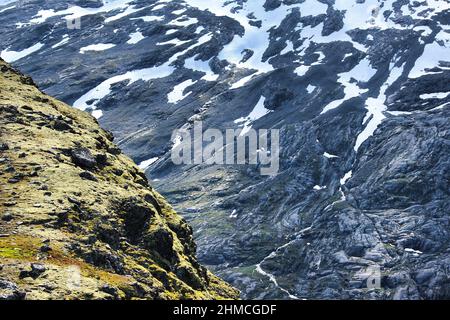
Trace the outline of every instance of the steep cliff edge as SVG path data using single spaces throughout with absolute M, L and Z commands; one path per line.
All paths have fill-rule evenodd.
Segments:
M 22 75 L 0 60 L 0 295 L 0 299 L 128 299 L 134 298 L 157 299 L 232 299 L 238 297 L 238 292 L 197 263 L 191 228 L 154 189 L 148 186 L 146 177 L 131 160 L 114 145 L 112 135 L 101 129 L 95 119 L 86 113 L 74 109 L 40 92 L 29 78 Z

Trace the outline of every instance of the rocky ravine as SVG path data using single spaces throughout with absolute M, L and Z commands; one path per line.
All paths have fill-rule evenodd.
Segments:
M 0 60 L 0 299 L 232 299 L 238 297 L 238 292 L 197 263 L 191 226 L 181 219 L 160 195 L 150 187 L 143 172 L 112 143 L 113 135 L 101 129 L 93 117 L 70 107 L 40 92 L 31 79 L 20 74 Z
M 450 4 L 448 0 L 137 0 L 77 0 L 62 2 L 58 0 L 29 0 L 7 4 L 0 9 L 0 54 L 35 79 L 41 89 L 75 107 L 93 112 L 103 127 L 113 131 L 121 148 L 146 170 L 146 175 L 194 228 L 199 260 L 240 289 L 244 298 L 331 298 L 428 299 L 449 297 L 449 218 L 450 194 L 449 178 L 450 32 Z M 248 121 L 253 128 L 281 128 L 281 166 L 279 175 L 263 178 L 256 166 L 174 166 L 170 159 L 172 129 L 189 128 L 195 120 L 202 120 L 205 128 L 238 128 L 237 119 L 250 116 L 255 109 L 264 112 Z M 368 290 L 364 276 L 370 268 L 381 268 L 381 289 Z M 80 18 L 80 29 L 68 29 L 66 20 Z

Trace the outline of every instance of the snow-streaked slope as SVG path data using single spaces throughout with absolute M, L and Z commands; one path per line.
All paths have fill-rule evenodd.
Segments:
M 18 52 L 39 41 L 44 47 L 15 62 L 38 78 L 38 84 L 81 109 L 90 110 L 106 128 L 113 131 L 124 150 L 136 160 L 162 191 L 168 193 L 176 207 L 186 211 L 186 217 L 194 226 L 199 244 L 199 257 L 213 268 L 229 274 L 227 278 L 242 289 L 244 297 L 275 298 L 317 297 L 321 298 L 368 297 L 367 291 L 355 296 L 359 288 L 342 289 L 357 266 L 372 261 L 383 264 L 391 258 L 383 253 L 374 254 L 371 220 L 380 218 L 392 211 L 406 221 L 410 214 L 400 208 L 414 208 L 416 199 L 408 200 L 404 190 L 415 187 L 407 171 L 413 168 L 420 148 L 434 160 L 445 147 L 440 135 L 427 129 L 436 125 L 445 127 L 442 117 L 450 105 L 448 74 L 450 69 L 448 1 L 306 0 L 224 0 L 108 1 L 98 8 L 88 8 L 85 4 L 66 9 L 49 1 L 45 10 L 31 5 L 26 15 L 14 13 L 14 8 L 6 10 L 2 16 L 8 23 L 8 36 L 0 36 L 4 44 L 2 50 Z M 260 178 L 255 168 L 175 167 L 168 159 L 170 150 L 181 141 L 181 137 L 168 138 L 168 133 L 179 128 L 190 130 L 197 120 L 203 120 L 205 127 L 242 129 L 244 135 L 251 127 L 281 128 L 280 174 L 268 179 Z M 317 234 L 329 236 L 330 251 L 322 257 Z M 65 21 L 73 17 L 81 17 L 82 30 L 67 30 Z M 83 49 L 94 44 L 116 44 L 106 50 L 93 52 Z M 397 166 L 407 166 L 406 174 L 389 176 L 388 172 Z M 428 186 L 439 180 L 438 175 L 418 187 L 430 195 Z M 352 240 L 363 242 L 364 252 L 346 246 Z M 366 184 L 375 166 L 382 174 Z M 311 234 L 297 235 L 314 220 Z M 318 231 L 316 226 L 336 218 L 336 222 Z M 345 275 L 343 281 L 329 274 L 329 269 Z M 326 290 L 320 286 L 328 280 L 336 290 Z M 384 235 L 394 244 L 399 243 L 388 230 Z M 409 143 L 407 152 L 401 154 L 404 139 Z M 349 231 L 345 241 L 334 235 Z M 384 147 L 390 154 L 376 155 Z M 419 245 L 425 242 L 406 239 L 410 243 Z M 420 212 L 426 217 L 432 208 Z M 380 190 L 371 189 L 379 182 Z M 410 225 L 397 228 L 411 230 Z M 356 220 L 361 228 L 351 225 Z M 430 198 L 419 200 L 429 204 Z M 379 297 L 380 291 L 369 293 Z M 32 60 L 41 61 L 38 67 Z M 386 161 L 383 156 L 395 157 Z M 408 252 L 401 248 L 396 253 Z
M 245 135 L 251 128 L 251 124 L 257 120 L 263 117 L 271 112 L 271 110 L 267 109 L 264 105 L 266 98 L 262 96 L 261 96 L 254 108 L 248 116 L 237 119 L 234 121 L 236 124 L 243 125 L 242 131 L 241 131 L 240 135 Z
M 72 104 L 74 107 L 79 109 L 84 110 L 90 107 L 95 106 L 95 103 L 109 94 L 111 85 L 119 82 L 128 80 L 128 85 L 129 85 L 139 80 L 147 81 L 151 79 L 162 78 L 169 76 L 174 70 L 171 66 L 164 65 L 159 67 L 150 68 L 131 71 L 121 75 L 115 76 L 109 79 L 104 81 L 100 84 L 85 94 Z M 92 105 L 87 103 L 91 101 L 95 101 Z

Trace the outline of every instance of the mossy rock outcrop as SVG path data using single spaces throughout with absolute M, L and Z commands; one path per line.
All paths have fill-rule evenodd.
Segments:
M 4 62 L 0 62 L 0 299 L 237 299 L 239 292 L 198 264 L 195 255 L 196 248 L 190 227 L 155 190 L 150 187 L 144 173 L 113 144 L 111 134 L 101 129 L 95 119 L 86 113 L 72 108 L 44 94 L 36 88 L 32 80 L 16 71 Z

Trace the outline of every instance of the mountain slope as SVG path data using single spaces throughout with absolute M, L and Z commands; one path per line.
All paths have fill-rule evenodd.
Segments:
M 178 299 L 229 299 L 238 297 L 237 292 L 197 263 L 191 229 L 155 190 L 148 186 L 145 176 L 112 142 L 112 135 L 100 128 L 94 118 L 43 94 L 34 85 L 31 79 L 19 73 L 0 60 L 0 145 L 1 149 L 0 244 L 0 298 L 55 299 L 109 299 L 113 298 Z
M 199 260 L 240 289 L 246 298 L 354 298 L 407 299 L 448 297 L 449 219 L 449 172 L 448 141 L 450 94 L 450 4 L 448 0 L 222 0 L 119 0 L 67 1 L 69 8 L 55 0 L 8 4 L 1 9 L 0 53 L 35 79 L 41 89 L 75 107 L 92 112 L 103 126 L 113 131 L 121 148 L 144 168 L 152 182 L 194 228 Z M 271 111 L 249 123 L 254 129 L 281 129 L 280 173 L 273 177 L 261 177 L 257 166 L 175 166 L 170 159 L 172 129 L 191 128 L 194 120 L 202 120 L 204 128 L 228 129 L 241 127 L 240 119 L 248 117 L 260 102 Z M 368 290 L 366 278 L 370 270 L 380 270 L 381 288 Z M 79 18 L 80 29 L 69 29 L 66 23 Z

